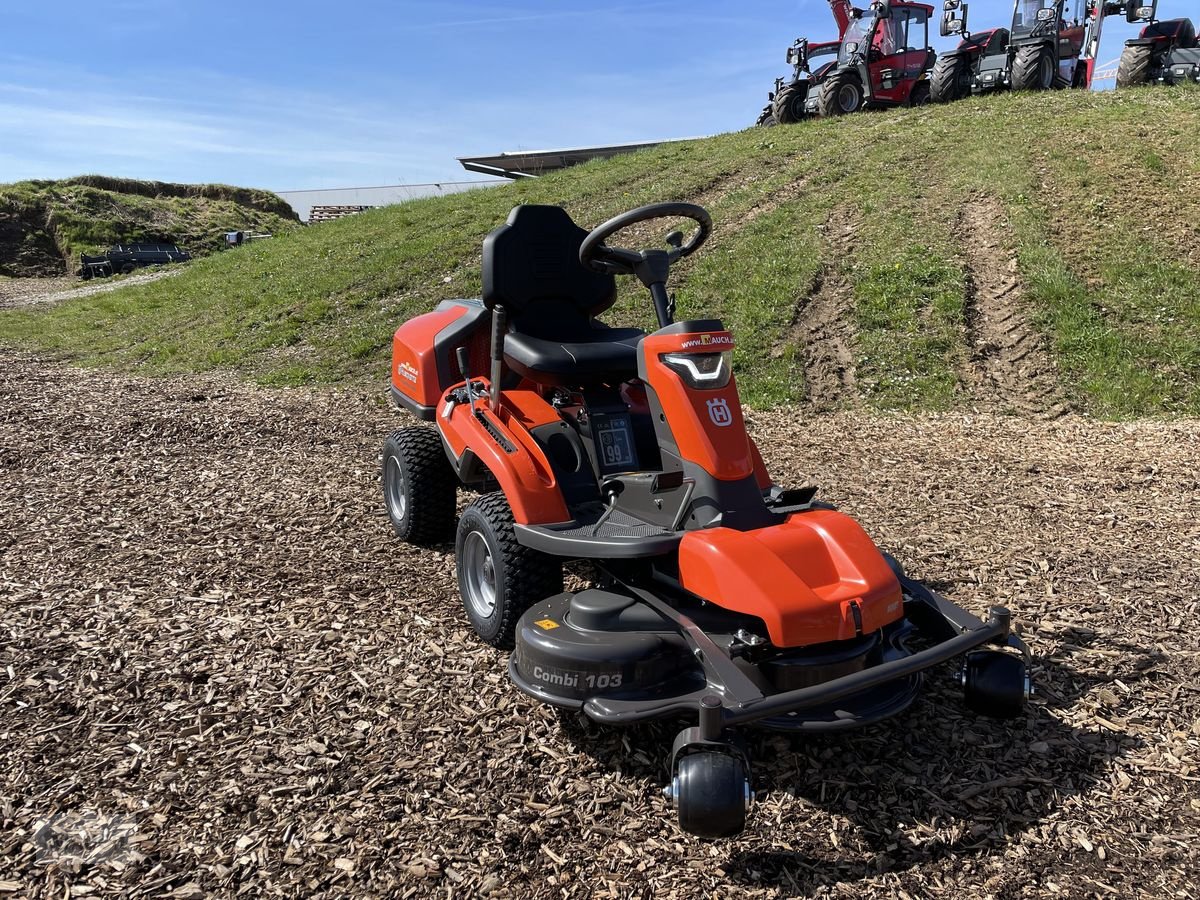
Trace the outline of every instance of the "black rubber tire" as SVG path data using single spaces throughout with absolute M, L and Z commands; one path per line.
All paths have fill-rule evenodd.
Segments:
M 1120 58 L 1116 78 L 1116 87 L 1123 88 L 1145 85 L 1149 82 L 1151 64 L 1153 59 L 1153 47 L 1146 45 L 1125 46 Z
M 472 627 L 482 641 L 500 649 L 513 649 L 515 628 L 521 615 L 534 604 L 563 590 L 562 564 L 560 559 L 520 545 L 516 540 L 511 509 L 502 492 L 496 492 L 481 497 L 467 507 L 459 521 L 456 542 L 456 573 L 465 611 Z M 471 579 L 478 577 L 490 582 L 493 592 L 493 609 L 486 615 L 471 599 L 479 594 Z M 490 574 L 472 563 L 481 551 L 472 545 L 482 540 L 490 565 Z
M 392 433 L 384 443 L 381 472 L 385 507 L 395 533 L 401 540 L 417 545 L 430 546 L 449 542 L 455 534 L 458 479 L 450 465 L 436 429 L 428 426 L 414 426 L 400 429 Z
M 922 81 L 914 85 L 909 97 L 909 105 L 912 107 L 921 107 L 929 104 L 931 97 L 931 90 L 928 81 Z
M 808 92 L 808 84 L 803 82 L 795 82 L 784 87 L 776 95 L 773 101 L 772 107 L 774 119 L 780 124 L 795 124 L 802 121 L 808 117 L 804 107 Z
M 1018 48 L 1012 67 L 1012 86 L 1014 90 L 1029 90 L 1036 91 L 1049 90 L 1053 85 L 1057 72 L 1051 48 L 1043 43 Z
M 759 115 L 755 123 L 759 127 L 773 127 L 778 124 L 772 112 L 772 106 L 768 104 Z
M 940 103 L 954 102 L 964 98 L 970 93 L 967 77 L 970 70 L 967 57 L 957 54 L 940 55 L 934 66 L 930 79 L 930 97 L 933 102 Z
M 132 263 L 127 262 L 122 265 L 120 269 L 120 274 L 125 275 L 131 274 L 135 271 L 137 267 Z
M 1017 655 L 992 650 L 970 652 L 964 661 L 963 678 L 964 696 L 968 707 L 979 714 L 998 719 L 1011 719 L 1019 716 L 1023 713 L 1027 699 L 1027 673 L 1024 660 Z
M 93 276 L 93 270 L 89 267 L 84 267 L 80 274 L 80 278 L 83 280 L 91 280 Z
M 742 760 L 728 753 L 705 751 L 687 754 L 680 760 L 675 777 L 676 802 L 679 826 L 685 832 L 707 839 L 723 838 L 739 834 L 745 827 L 747 808 L 745 792 L 747 777 Z
M 863 89 L 857 71 L 847 68 L 833 73 L 821 84 L 818 94 L 818 110 L 820 115 L 824 117 L 838 116 L 859 111 L 863 105 Z M 848 101 L 850 97 L 855 98 L 852 103 Z

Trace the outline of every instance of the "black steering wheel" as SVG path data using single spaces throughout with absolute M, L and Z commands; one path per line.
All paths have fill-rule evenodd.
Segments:
M 644 252 L 606 246 L 605 241 L 619 231 L 639 223 L 660 218 L 686 218 L 695 221 L 699 227 L 687 244 L 682 244 L 682 238 L 674 233 L 667 238 L 674 248 L 666 252 L 669 265 L 693 253 L 707 240 L 712 228 L 711 218 L 707 211 L 698 205 L 680 202 L 668 202 L 642 206 L 612 218 L 591 231 L 582 242 L 579 252 L 580 263 L 589 270 L 606 274 L 633 274 L 639 264 L 646 260 Z

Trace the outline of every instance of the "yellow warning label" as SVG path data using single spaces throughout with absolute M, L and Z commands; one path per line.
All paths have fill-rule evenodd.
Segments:
M 560 624 L 550 619 L 543 619 L 541 620 L 536 620 L 534 623 L 544 630 L 551 630 L 559 627 Z

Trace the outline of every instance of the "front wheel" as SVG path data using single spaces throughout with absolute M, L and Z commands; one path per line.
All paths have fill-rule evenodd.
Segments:
M 806 118 L 805 105 L 808 90 L 806 82 L 798 82 L 786 86 L 779 91 L 773 102 L 773 116 L 779 124 L 795 124 Z
M 1153 47 L 1146 45 L 1135 45 L 1125 47 L 1120 58 L 1116 79 L 1116 87 L 1121 88 L 1143 85 L 1149 82 L 1151 64 L 1153 56 Z
M 714 839 L 736 835 L 744 829 L 748 810 L 752 796 L 749 779 L 741 759 L 731 754 L 714 751 L 703 751 L 689 754 L 680 759 L 673 781 L 667 792 L 676 805 L 680 827 L 683 831 L 703 838 Z
M 818 109 L 821 116 L 826 117 L 849 114 L 857 111 L 862 107 L 864 97 L 863 88 L 856 72 L 850 68 L 835 73 L 822 83 L 818 97 Z
M 1053 86 L 1055 74 L 1055 61 L 1053 52 L 1049 46 L 1044 44 L 1039 44 L 1020 48 L 1013 63 L 1012 76 L 1012 85 L 1015 90 L 1030 90 L 1043 91 L 1048 90 Z
M 773 127 L 778 124 L 773 114 L 771 105 L 767 105 L 762 111 L 756 120 L 755 125 L 759 127 Z
M 970 88 L 967 82 L 968 62 L 966 57 L 957 54 L 940 56 L 936 62 L 930 78 L 930 97 L 933 102 L 941 103 L 954 102 L 964 98 L 969 92 Z
M 459 587 L 468 619 L 475 632 L 484 642 L 501 649 L 513 649 L 516 626 L 522 614 L 534 604 L 563 590 L 562 566 L 559 559 L 522 546 L 516 540 L 511 509 L 502 491 L 480 497 L 465 510 L 459 522 L 456 543 L 456 568 Z

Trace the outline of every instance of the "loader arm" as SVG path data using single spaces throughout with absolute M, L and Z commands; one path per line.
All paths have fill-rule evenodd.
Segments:
M 852 5 L 849 0 L 828 0 L 838 31 L 838 36 L 839 40 L 843 37 L 848 26 L 852 18 Z

